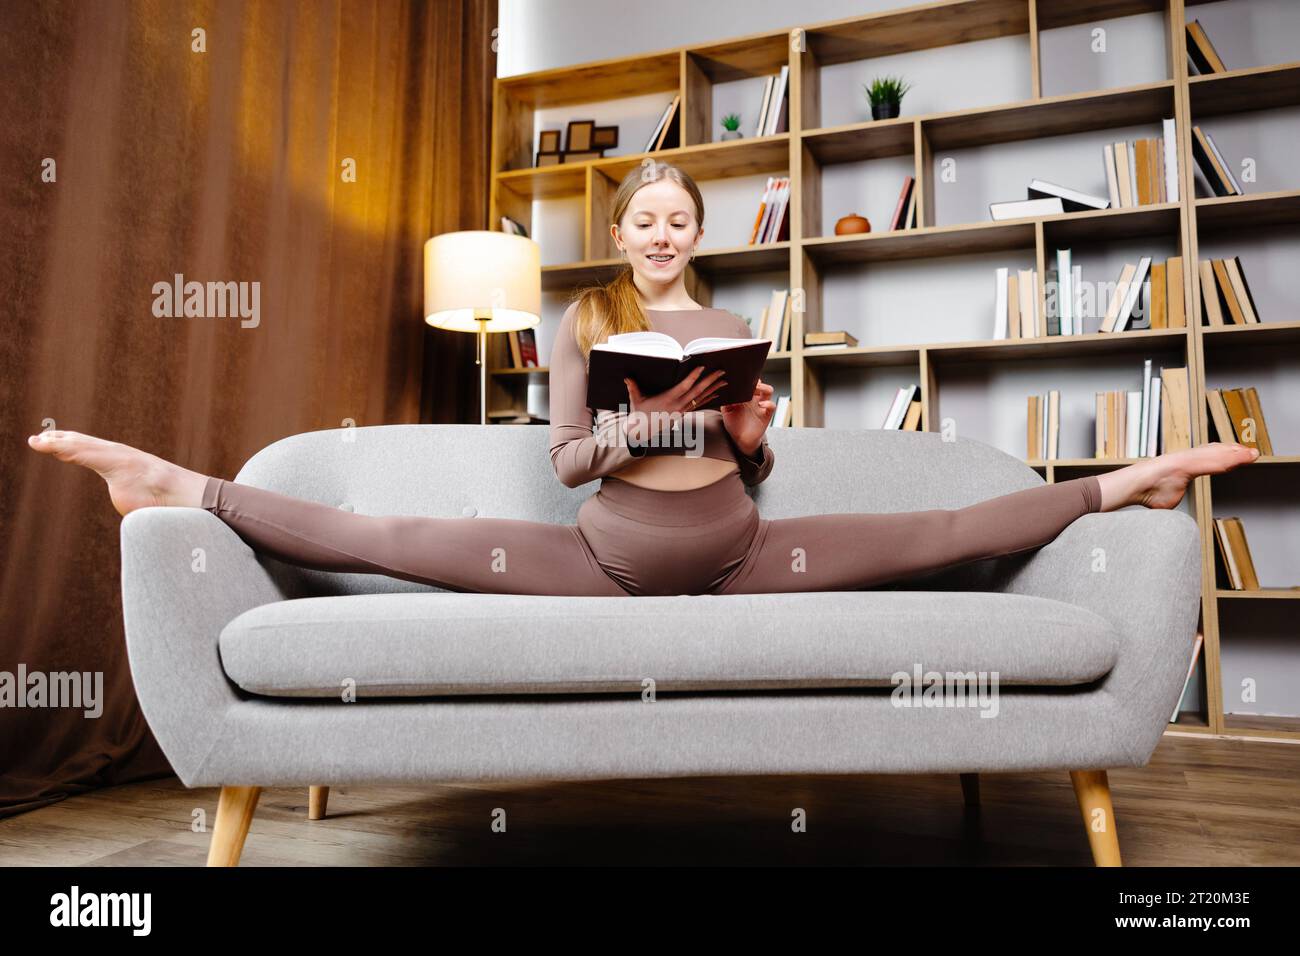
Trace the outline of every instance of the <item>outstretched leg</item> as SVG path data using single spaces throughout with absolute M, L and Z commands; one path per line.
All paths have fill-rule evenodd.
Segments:
M 418 516 L 368 516 L 197 473 L 131 446 L 72 431 L 49 430 L 27 439 L 32 449 L 96 471 L 107 483 L 112 504 L 123 515 L 144 506 L 203 507 L 221 518 L 254 549 L 296 565 L 328 571 L 378 573 L 460 592 L 605 596 L 624 596 L 628 594 L 600 568 L 577 526 L 491 518 L 437 518 Z
M 376 573 L 453 590 L 480 593 L 600 596 L 628 596 L 599 566 L 577 526 L 498 518 L 441 518 L 422 516 L 369 516 L 209 476 L 201 498 L 201 506 L 219 517 L 256 551 L 296 565 L 325 571 Z
M 1046 544 L 1077 518 L 1101 509 L 1101 489 L 1095 475 L 1021 490 L 958 509 L 938 509 L 914 512 L 829 514 L 765 521 L 754 541 L 754 551 L 738 576 L 717 593 L 723 594 L 858 590 L 989 557 L 1013 554 Z

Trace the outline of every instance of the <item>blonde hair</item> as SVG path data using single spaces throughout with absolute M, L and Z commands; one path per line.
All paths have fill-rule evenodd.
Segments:
M 576 302 L 573 327 L 576 341 L 585 359 L 594 343 L 605 341 L 610 335 L 636 331 L 650 331 L 650 325 L 633 279 L 633 270 L 629 263 L 610 283 L 578 290 L 566 304 L 566 308 Z M 704 204 L 699 188 L 689 174 L 674 165 L 649 159 L 628 172 L 616 191 L 612 208 L 610 224 L 619 224 L 635 193 L 645 185 L 666 180 L 675 182 L 689 194 L 694 204 L 698 228 L 703 228 Z

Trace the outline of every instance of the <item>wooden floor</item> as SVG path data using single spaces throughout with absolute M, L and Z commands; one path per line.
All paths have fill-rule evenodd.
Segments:
M 979 812 L 965 812 L 958 776 L 759 777 L 411 787 L 353 786 L 331 788 L 327 820 L 307 821 L 307 787 L 263 790 L 240 865 L 743 864 L 908 864 L 1091 866 L 1090 852 L 1068 773 L 984 774 Z M 1165 737 L 1147 768 L 1110 770 L 1109 777 L 1125 866 L 1300 865 L 1300 746 L 1196 737 Z M 204 865 L 209 835 L 191 828 L 202 810 L 209 828 L 215 816 L 217 789 L 188 790 L 173 778 L 100 790 L 0 822 L 0 865 Z M 806 810 L 807 833 L 791 833 L 793 809 Z M 494 808 L 506 811 L 506 833 L 491 832 Z

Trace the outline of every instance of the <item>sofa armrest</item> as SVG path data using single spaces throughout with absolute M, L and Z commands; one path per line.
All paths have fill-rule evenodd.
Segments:
M 182 782 L 189 786 L 218 736 L 227 709 L 241 698 L 224 674 L 218 651 L 218 635 L 231 619 L 251 608 L 286 598 L 250 548 L 223 522 L 204 508 L 151 507 L 129 512 L 120 527 L 123 609 L 129 662 L 136 692 L 148 724 Z
M 1122 637 L 1117 664 L 1101 683 L 1101 689 L 1114 696 L 1118 708 L 1132 720 L 1132 753 L 1138 766 L 1146 763 L 1159 742 L 1183 688 L 1196 633 L 1202 581 L 1199 530 L 1193 518 L 1178 510 L 1126 509 L 1122 511 L 1086 514 L 1069 525 L 1058 537 L 1030 555 L 998 583 L 1002 592 L 1039 596 L 1083 607 L 1108 620 Z

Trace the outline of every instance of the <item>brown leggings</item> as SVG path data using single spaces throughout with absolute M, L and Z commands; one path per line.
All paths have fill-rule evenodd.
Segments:
M 368 516 L 209 476 L 201 506 L 219 517 L 255 550 L 293 564 L 319 570 L 383 574 L 459 592 L 602 596 L 760 593 L 863 589 L 980 559 L 1017 553 L 1047 544 L 1078 517 L 1101 510 L 1101 489 L 1095 475 L 1019 490 L 962 508 L 890 513 L 842 513 L 779 519 L 762 519 L 736 471 L 711 485 L 686 491 L 655 491 L 607 476 L 599 491 L 581 505 L 575 526 L 486 517 Z

